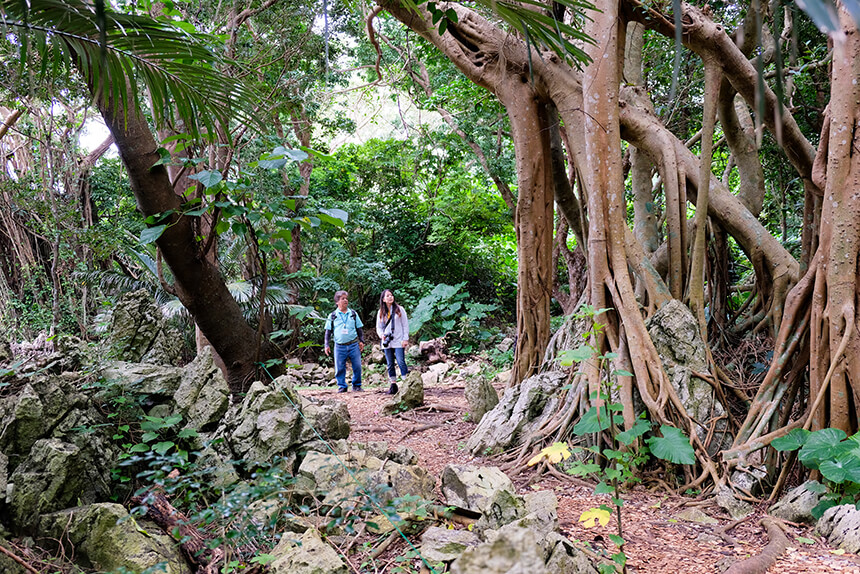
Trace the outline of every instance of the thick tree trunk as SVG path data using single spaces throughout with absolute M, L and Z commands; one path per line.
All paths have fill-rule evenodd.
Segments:
M 518 338 L 511 384 L 516 384 L 538 368 L 549 339 L 549 308 L 553 280 L 552 259 L 553 200 L 554 186 L 550 147 L 549 127 L 556 119 L 550 114 L 540 85 L 531 81 L 528 54 L 522 50 L 519 40 L 499 30 L 475 13 L 458 4 L 446 5 L 458 13 L 457 21 L 450 24 L 446 33 L 440 37 L 425 8 L 414 10 L 395 0 L 378 0 L 378 4 L 441 50 L 469 79 L 493 92 L 506 108 L 511 124 L 515 149 L 518 178 L 518 192 L 515 218 L 518 240 L 518 295 L 517 312 Z M 509 43 L 514 49 L 502 58 L 496 57 Z M 541 60 L 533 49 L 531 61 L 534 65 Z
M 192 315 L 200 329 L 224 361 L 231 389 L 235 392 L 246 390 L 256 373 L 255 359 L 258 343 L 257 334 L 244 319 L 238 305 L 229 292 L 217 267 L 206 258 L 198 241 L 190 217 L 180 215 L 181 199 L 174 191 L 165 168 L 155 164 L 159 157 L 156 151 L 158 147 L 146 122 L 135 105 L 129 105 L 126 112 L 115 103 L 99 99 L 98 104 L 107 126 L 115 139 L 122 160 L 126 167 L 138 207 L 145 217 L 173 211 L 168 220 L 169 225 L 158 239 L 157 244 L 174 276 L 177 296 Z M 277 348 L 265 339 L 259 343 L 262 347 L 260 356 L 263 360 L 279 356 Z

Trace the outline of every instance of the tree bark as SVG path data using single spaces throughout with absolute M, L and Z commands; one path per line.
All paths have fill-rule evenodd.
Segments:
M 245 391 L 256 374 L 255 358 L 257 335 L 245 320 L 238 305 L 229 292 L 217 267 L 205 257 L 190 218 L 180 214 L 181 198 L 175 193 L 166 169 L 160 165 L 154 165 L 159 158 L 153 134 L 136 105 L 131 102 L 122 104 L 98 98 L 97 104 L 116 143 L 121 158 L 126 167 L 137 205 L 144 216 L 152 216 L 172 212 L 167 220 L 168 226 L 158 239 L 157 244 L 174 276 L 177 296 L 192 315 L 203 334 L 211 343 L 226 365 L 230 387 L 235 392 Z M 262 360 L 280 356 L 277 348 L 267 340 L 262 342 Z

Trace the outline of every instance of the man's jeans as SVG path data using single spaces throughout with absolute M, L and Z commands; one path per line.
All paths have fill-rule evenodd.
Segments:
M 339 389 L 347 389 L 347 385 L 345 380 L 347 359 L 349 359 L 353 369 L 352 385 L 354 389 L 361 388 L 361 355 L 358 341 L 353 343 L 344 345 L 335 343 L 334 348 L 334 358 L 336 371 L 335 376 Z
M 401 376 L 405 376 L 409 371 L 406 365 L 405 358 L 405 351 L 403 346 L 392 348 L 384 348 L 388 371 L 389 380 L 393 381 L 396 379 L 395 358 L 396 356 L 397 365 L 399 365 Z

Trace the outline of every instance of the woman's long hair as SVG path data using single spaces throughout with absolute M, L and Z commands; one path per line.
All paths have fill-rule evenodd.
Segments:
M 387 289 L 381 293 L 380 297 L 380 301 L 379 316 L 382 318 L 386 318 L 391 311 L 398 316 L 402 315 L 401 314 L 401 309 L 399 305 L 397 305 L 396 300 L 391 304 L 392 309 L 390 311 L 387 304 L 384 300 L 387 293 L 393 293 L 391 290 Z

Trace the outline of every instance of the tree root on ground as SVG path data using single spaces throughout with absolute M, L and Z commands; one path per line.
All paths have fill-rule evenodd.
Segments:
M 727 570 L 725 574 L 764 574 L 769 568 L 775 564 L 777 560 L 791 543 L 785 534 L 778 520 L 768 517 L 764 517 L 761 522 L 762 526 L 766 529 L 770 541 L 760 554 L 751 557 L 735 563 Z
M 154 489 L 131 499 L 135 504 L 147 507 L 147 516 L 178 541 L 181 541 L 180 547 L 186 559 L 197 568 L 197 574 L 215 574 L 220 572 L 220 564 L 224 559 L 224 552 L 220 548 L 210 549 L 207 545 L 208 540 L 189 522 L 188 518 L 171 504 L 163 493 Z
M 27 564 L 24 560 L 13 553 L 1 545 L 0 546 L 0 553 L 2 553 L 23 567 L 24 569 L 33 574 L 39 574 L 39 571 L 33 568 Z

